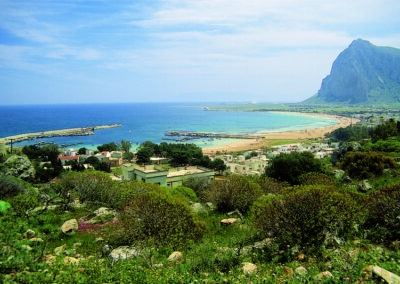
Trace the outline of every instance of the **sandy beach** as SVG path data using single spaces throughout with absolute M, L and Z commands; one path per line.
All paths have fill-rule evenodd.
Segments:
M 296 113 L 298 114 L 324 117 L 337 119 L 339 122 L 334 125 L 325 127 L 301 130 L 280 132 L 276 132 L 260 134 L 255 134 L 261 138 L 253 139 L 239 140 L 235 142 L 220 146 L 204 147 L 202 153 L 210 155 L 214 154 L 218 151 L 227 153 L 234 152 L 249 150 L 254 150 L 270 146 L 273 140 L 277 139 L 284 140 L 304 139 L 323 138 L 325 134 L 333 131 L 337 129 L 342 127 L 346 127 L 352 124 L 355 124 L 359 120 L 351 118 L 332 115 L 323 114 L 305 113 Z

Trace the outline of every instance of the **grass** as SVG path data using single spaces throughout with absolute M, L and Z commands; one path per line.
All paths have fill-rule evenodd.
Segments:
M 104 250 L 104 245 L 110 244 L 107 237 L 116 233 L 111 229 L 100 231 L 79 232 L 71 236 L 66 236 L 60 232 L 61 225 L 67 220 L 74 218 L 78 220 L 90 216 L 100 206 L 88 205 L 78 209 L 47 211 L 36 217 L 17 216 L 14 212 L 10 211 L 0 216 L 0 282 L 7 283 L 121 283 L 194 283 L 204 281 L 210 283 L 301 283 L 312 282 L 314 276 L 324 271 L 330 271 L 334 277 L 325 281 L 327 283 L 359 283 L 364 276 L 363 269 L 369 265 L 377 265 L 396 274 L 400 275 L 400 250 L 395 246 L 384 247 L 364 239 L 362 231 L 355 234 L 343 244 L 327 246 L 320 255 L 303 254 L 295 248 L 283 248 L 273 243 L 262 249 L 250 248 L 254 244 L 266 238 L 253 227 L 251 216 L 247 215 L 239 224 L 232 226 L 220 226 L 220 220 L 230 216 L 214 211 L 197 216 L 208 225 L 208 229 L 203 237 L 197 242 L 190 242 L 182 251 L 184 258 L 175 263 L 166 260 L 173 249 L 167 246 L 157 248 L 148 243 L 146 249 L 142 249 L 140 257 L 114 262 Z M 395 171 L 391 173 L 370 179 L 370 183 L 377 188 L 400 180 Z M 36 244 L 26 239 L 23 234 L 30 228 L 44 241 Z M 243 272 L 242 268 L 245 261 L 257 265 L 257 273 L 250 275 Z M 80 259 L 79 264 L 64 263 L 67 256 Z M 347 187 L 341 186 L 346 191 L 356 190 L 357 180 Z M 54 249 L 66 245 L 65 252 L 55 256 Z M 56 258 L 53 264 L 46 263 L 50 254 Z M 300 267 L 304 267 L 308 273 L 300 274 L 295 271 Z M 105 238 L 103 242 L 95 241 L 98 236 Z M 27 250 L 27 244 L 31 249 Z
M 1 272 L 0 279 L 5 283 L 17 282 L 88 283 L 120 282 L 143 283 L 167 282 L 180 283 L 189 283 L 200 281 L 246 283 L 251 282 L 282 283 L 304 283 L 310 281 L 317 274 L 328 269 L 333 275 L 333 281 L 338 282 L 350 278 L 352 283 L 362 276 L 362 270 L 366 265 L 375 264 L 395 273 L 400 273 L 400 252 L 373 245 L 364 240 L 351 241 L 339 247 L 327 249 L 321 259 L 308 255 L 299 258 L 298 254 L 283 252 L 274 247 L 266 251 L 253 250 L 246 254 L 239 253 L 243 248 L 260 240 L 248 217 L 240 225 L 229 227 L 221 227 L 220 220 L 228 216 L 216 212 L 202 216 L 209 226 L 209 231 L 199 243 L 193 243 L 183 252 L 184 258 L 175 264 L 167 260 L 170 251 L 162 249 L 154 249 L 144 250 L 142 256 L 127 260 L 114 262 L 102 252 L 104 243 L 97 243 L 93 235 L 86 233 L 78 233 L 72 236 L 65 236 L 58 230 L 64 221 L 73 217 L 78 219 L 87 215 L 96 208 L 87 208 L 68 212 L 55 212 L 49 211 L 36 218 L 22 218 L 15 220 L 15 216 L 11 213 L 0 217 L 2 223 L 0 268 Z M 43 261 L 46 255 L 53 254 L 55 248 L 66 244 L 66 251 L 70 257 L 81 255 L 84 259 L 77 265 L 64 263 L 65 254 L 57 256 L 54 265 L 49 265 Z M 37 232 L 44 242 L 34 245 L 23 237 L 24 232 L 30 228 Z M 251 262 L 257 265 L 258 273 L 251 275 L 244 274 L 241 268 L 243 262 Z M 307 269 L 307 274 L 301 275 L 294 271 L 301 266 Z M 28 252 L 22 248 L 28 243 L 33 249 Z
M 271 146 L 277 146 L 289 144 L 306 143 L 310 143 L 310 141 L 305 139 L 266 139 L 266 140 L 270 145 Z

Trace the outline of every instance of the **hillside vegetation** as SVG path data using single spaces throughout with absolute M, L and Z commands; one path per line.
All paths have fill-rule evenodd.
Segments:
M 240 283 L 304 283 L 312 281 L 343 283 L 377 281 L 383 277 L 394 279 L 400 274 L 400 206 L 400 170 L 396 162 L 400 156 L 400 133 L 397 121 L 389 120 L 372 129 L 365 131 L 354 126 L 336 131 L 330 135 L 332 141 L 341 141 L 332 159 L 318 160 L 308 153 L 281 154 L 272 159 L 263 176 L 255 177 L 232 175 L 219 176 L 211 185 L 201 180 L 189 180 L 181 187 L 169 189 L 153 184 L 136 181 L 116 181 L 107 173 L 93 170 L 63 171 L 48 183 L 41 183 L 27 165 L 30 159 L 20 153 L 2 156 L 0 168 L 0 280 L 5 283 L 165 283 L 227 282 Z M 23 163 L 8 162 L 11 157 L 24 157 Z M 382 274 L 380 269 L 385 269 L 394 274 Z

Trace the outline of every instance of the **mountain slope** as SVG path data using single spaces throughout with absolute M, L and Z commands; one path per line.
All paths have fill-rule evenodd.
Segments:
M 352 42 L 350 46 L 342 52 L 339 55 L 333 63 L 330 75 L 324 78 L 317 95 L 305 101 L 304 103 L 338 103 L 361 104 L 385 104 L 400 103 L 400 49 L 389 47 L 376 46 L 365 40 L 359 39 Z

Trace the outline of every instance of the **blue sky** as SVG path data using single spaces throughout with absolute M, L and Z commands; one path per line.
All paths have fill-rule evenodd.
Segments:
M 338 54 L 357 38 L 366 39 L 377 45 L 400 47 L 400 0 L 328 0 L 198 0 L 131 1 L 71 0 L 58 1 L 42 0 L 0 0 L 0 104 L 34 104 L 127 102 L 212 101 L 295 102 L 306 99 L 317 92 L 324 77 L 329 74 L 332 63 Z

